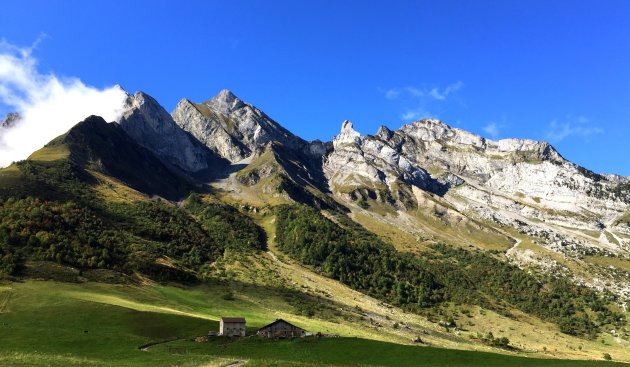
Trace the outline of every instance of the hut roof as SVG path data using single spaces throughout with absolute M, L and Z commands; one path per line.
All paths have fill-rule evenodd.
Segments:
M 282 319 L 277 319 L 277 320 L 271 323 L 260 328 L 259 330 L 261 330 L 276 324 L 282 322 L 283 322 L 289 325 L 302 330 L 305 330 L 301 328 L 286 321 Z
M 221 321 L 229 323 L 244 323 L 246 322 L 245 318 L 239 317 L 223 317 L 222 316 Z

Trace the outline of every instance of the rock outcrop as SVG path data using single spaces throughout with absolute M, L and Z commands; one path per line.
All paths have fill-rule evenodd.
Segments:
M 13 112 L 9 112 L 4 118 L 0 120 L 0 128 L 7 128 L 14 127 L 21 119 L 21 117 L 19 113 Z
M 384 202 L 402 202 L 407 206 L 411 196 L 411 185 L 429 191 L 442 192 L 441 185 L 435 180 L 421 167 L 412 165 L 400 150 L 389 144 L 392 132 L 383 126 L 376 136 L 361 136 L 353 127 L 351 121 L 344 121 L 341 131 L 333 140 L 333 149 L 324 161 L 324 171 L 329 181 L 329 185 L 334 192 L 344 195 L 348 198 L 366 200 L 371 197 Z

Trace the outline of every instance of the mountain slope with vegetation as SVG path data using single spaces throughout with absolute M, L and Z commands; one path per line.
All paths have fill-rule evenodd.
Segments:
M 53 324 L 82 349 L 68 358 L 63 345 L 50 345 L 39 355 L 28 352 L 27 336 L 36 326 L 24 321 L 29 310 L 61 317 L 82 311 L 102 323 L 107 312 L 117 315 L 106 328 L 110 339 L 119 331 L 126 341 L 109 343 L 102 348 L 115 351 L 129 343 L 150 342 L 177 336 L 188 339 L 205 334 L 219 316 L 244 314 L 253 328 L 279 317 L 294 321 L 310 330 L 361 338 L 273 344 L 249 341 L 200 345 L 182 339 L 153 349 L 161 356 L 126 354 L 137 366 L 157 360 L 174 361 L 179 347 L 192 354 L 187 362 L 191 367 L 216 358 L 217 366 L 233 358 L 250 358 L 253 365 L 274 365 L 265 349 L 287 348 L 306 355 L 304 364 L 354 365 L 363 362 L 358 355 L 342 361 L 334 352 L 319 360 L 312 352 L 353 346 L 401 352 L 400 358 L 386 351 L 379 365 L 394 365 L 408 358 L 438 358 L 440 351 L 417 345 L 497 352 L 512 355 L 562 358 L 601 359 L 606 352 L 619 360 L 630 361 L 627 303 L 630 295 L 626 193 L 627 178 L 591 174 L 565 160 L 549 145 L 527 141 L 491 142 L 434 121 L 417 122 L 394 132 L 384 127 L 374 136 L 361 136 L 348 122 L 333 143 L 307 142 L 293 135 L 256 108 L 225 91 L 201 106 L 183 102 L 169 118 L 155 100 L 139 92 L 130 98 L 123 125 L 91 116 L 26 159 L 0 170 L 0 318 L 10 335 L 0 352 L 0 360 L 35 365 L 116 364 L 81 342 L 70 328 L 79 324 Z M 502 175 L 516 166 L 518 176 L 532 170 L 564 180 L 566 172 L 578 172 L 580 179 L 555 190 L 574 193 L 575 204 L 592 203 L 591 210 L 560 206 L 553 196 L 537 196 L 537 188 L 516 186 Z M 459 356 L 451 365 L 465 365 L 472 357 L 503 365 L 526 363 L 510 357 L 452 352 Z M 186 145 L 181 150 L 167 138 L 170 130 Z M 45 290 L 48 282 L 65 292 L 57 298 Z M 155 329 L 140 324 L 144 318 L 165 326 Z M 293 365 L 300 362 L 283 354 L 280 365 Z M 373 342 L 365 339 L 417 346 L 401 347 Z M 64 304 L 67 309 L 46 307 L 48 301 Z

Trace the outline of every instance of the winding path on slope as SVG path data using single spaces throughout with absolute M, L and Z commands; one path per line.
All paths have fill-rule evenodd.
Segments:
M 148 343 L 138 347 L 138 349 L 144 352 L 148 352 L 150 347 L 161 344 L 163 344 L 171 342 L 178 340 L 182 340 L 184 338 L 174 338 L 170 339 Z M 250 361 L 247 360 L 237 360 L 225 366 L 226 367 L 241 367 L 245 365 Z
M 243 366 L 248 363 L 248 360 L 238 360 L 232 363 L 224 367 L 239 367 Z
M 515 240 L 516 241 L 515 244 L 506 251 L 506 256 L 510 257 L 509 256 L 514 252 L 518 250 L 516 248 L 522 243 L 522 239 L 520 239 L 504 232 L 505 235 Z

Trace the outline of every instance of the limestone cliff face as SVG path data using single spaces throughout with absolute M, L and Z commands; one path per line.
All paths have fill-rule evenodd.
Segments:
M 412 164 L 395 145 L 390 144 L 390 133 L 383 127 L 376 136 L 361 136 L 353 127 L 351 121 L 344 121 L 340 134 L 335 137 L 332 144 L 333 148 L 324 161 L 324 171 L 330 186 L 333 191 L 347 198 L 365 200 L 371 197 L 382 201 L 407 203 L 411 195 L 411 185 L 429 191 L 440 191 L 440 185 L 423 168 Z
M 394 191 L 402 184 L 415 187 L 442 195 L 452 187 L 468 186 L 459 190 L 489 204 L 493 196 L 517 197 L 532 201 L 531 204 L 549 209 L 579 213 L 590 211 L 604 221 L 610 220 L 629 209 L 630 197 L 626 191 L 616 189 L 629 180 L 622 177 L 597 175 L 566 160 L 548 143 L 519 139 L 489 140 L 460 129 L 452 128 L 437 120 L 428 119 L 406 125 L 395 132 L 382 126 L 375 136 L 361 136 L 348 121 L 344 122 L 340 133 L 333 140 L 333 150 L 325 159 L 324 170 L 332 188 L 339 193 L 346 194 L 360 187 Z
M 490 218 L 493 210 L 498 209 L 547 220 L 563 217 L 564 223 L 575 222 L 592 227 L 601 223 L 615 225 L 615 219 L 630 209 L 629 179 L 621 176 L 596 174 L 565 160 L 549 143 L 520 139 L 490 140 L 463 130 L 451 127 L 436 119 L 427 119 L 408 124 L 395 131 L 382 126 L 375 135 L 360 135 L 348 120 L 343 123 L 341 131 L 330 143 L 308 142 L 292 134 L 254 106 L 243 101 L 226 89 L 213 98 L 199 105 L 184 98 L 170 115 L 150 97 L 141 92 L 128 98 L 126 111 L 120 122 L 125 131 L 164 160 L 189 172 L 211 168 L 219 155 L 234 164 L 254 156 L 270 143 L 275 143 L 307 169 L 311 183 L 325 193 L 331 192 L 343 201 L 361 201 L 378 200 L 397 208 L 410 208 L 418 205 L 417 190 L 443 197 L 452 193 L 463 199 L 451 203 L 457 208 L 482 218 Z
M 124 131 L 140 144 L 153 152 L 164 161 L 187 172 L 196 172 L 213 168 L 222 164 L 222 159 L 177 125 L 168 112 L 151 97 L 142 92 L 138 92 L 133 95 L 128 95 L 125 107 L 125 111 L 119 121 Z
M 566 160 L 548 143 L 520 139 L 488 140 L 462 130 L 452 128 L 436 120 L 424 120 L 407 125 L 400 129 L 402 143 L 400 148 L 413 164 L 445 172 L 450 172 L 464 178 L 473 185 L 478 184 L 491 191 L 511 196 L 529 197 L 535 199 L 536 203 L 552 209 L 579 212 L 586 210 L 594 211 L 607 219 L 628 208 L 630 201 L 629 195 L 618 195 L 614 189 L 620 184 L 604 176 L 595 174 Z
M 308 142 L 294 135 L 274 121 L 264 113 L 255 107 L 241 100 L 228 90 L 223 90 L 216 96 L 204 103 L 198 104 L 186 99 L 181 100 L 172 113 L 173 118 L 180 127 L 189 132 L 200 141 L 213 151 L 232 162 L 236 162 L 251 156 L 258 149 L 273 141 L 281 144 L 290 149 L 302 151 L 314 156 L 322 156 L 325 152 L 325 145 L 318 141 Z

